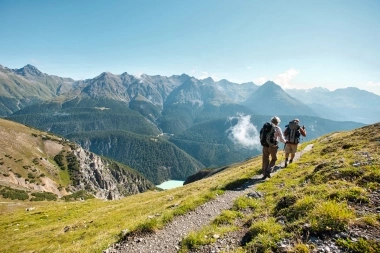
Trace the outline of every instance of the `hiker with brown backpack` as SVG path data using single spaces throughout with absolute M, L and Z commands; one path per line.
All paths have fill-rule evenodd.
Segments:
M 285 143 L 286 141 L 283 135 L 281 128 L 277 125 L 281 122 L 279 117 L 275 116 L 271 118 L 271 122 L 266 122 L 263 127 L 260 131 L 260 141 L 263 148 L 262 160 L 263 180 L 271 177 L 270 173 L 271 173 L 276 162 L 277 158 L 278 145 L 278 141 Z M 272 159 L 269 161 L 269 157 Z
M 297 147 L 300 140 L 301 135 L 306 138 L 306 131 L 305 126 L 300 127 L 299 124 L 299 119 L 295 119 L 291 121 L 290 121 L 288 125 L 285 126 L 284 135 L 286 139 L 285 150 L 285 165 L 284 167 L 286 168 L 288 164 L 292 163 L 294 158 L 297 151 Z M 290 161 L 289 158 L 289 154 L 290 156 Z

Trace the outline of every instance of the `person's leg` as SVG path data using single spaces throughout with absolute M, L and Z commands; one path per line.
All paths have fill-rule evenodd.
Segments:
M 288 164 L 289 155 L 291 152 L 291 145 L 287 145 L 289 144 L 285 145 L 285 165 L 284 167 L 286 168 Z
M 262 162 L 262 172 L 264 177 L 266 174 L 267 169 L 269 165 L 269 157 L 270 153 L 269 151 L 269 147 L 265 147 L 264 145 L 263 149 Z
M 289 163 L 292 163 L 296 153 L 297 149 L 297 145 L 292 145 L 292 147 L 290 159 Z
M 270 147 L 269 150 L 271 158 L 266 174 L 267 174 L 269 178 L 270 176 L 271 171 L 272 173 L 272 169 L 275 164 L 277 160 L 277 153 L 278 147 L 276 146 L 274 147 Z

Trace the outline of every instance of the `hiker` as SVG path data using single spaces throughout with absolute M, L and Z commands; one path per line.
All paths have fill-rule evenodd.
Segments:
M 284 147 L 285 153 L 285 165 L 284 167 L 286 168 L 288 164 L 292 163 L 294 158 L 297 151 L 297 147 L 299 142 L 300 136 L 306 137 L 306 131 L 305 126 L 300 127 L 299 124 L 299 119 L 295 119 L 289 122 L 289 124 L 285 126 L 285 128 L 284 135 L 286 139 L 285 148 Z M 290 161 L 289 158 L 289 154 L 290 156 Z
M 271 178 L 270 174 L 272 171 L 277 159 L 278 141 L 285 143 L 286 141 L 284 137 L 283 133 L 280 127 L 278 126 L 281 121 L 279 117 L 275 116 L 271 118 L 271 122 L 269 124 L 268 122 L 264 124 L 263 128 L 260 132 L 260 140 L 263 147 L 262 152 L 262 165 L 263 175 L 262 179 Z M 269 133 L 265 130 L 267 125 L 269 129 Z M 272 159 L 269 161 L 269 157 Z

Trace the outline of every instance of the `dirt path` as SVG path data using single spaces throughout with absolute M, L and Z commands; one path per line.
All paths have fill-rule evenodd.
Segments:
M 224 194 L 219 196 L 215 199 L 200 206 L 195 210 L 181 216 L 176 217 L 172 222 L 156 233 L 152 234 L 148 234 L 140 237 L 135 237 L 129 238 L 125 241 L 114 245 L 102 252 L 106 253 L 142 253 L 146 252 L 153 253 L 173 253 L 178 252 L 180 242 L 189 232 L 198 230 L 216 218 L 223 210 L 231 209 L 235 199 L 254 191 L 256 184 L 263 181 L 260 179 L 261 175 L 257 175 L 249 182 L 238 189 L 226 191 Z M 312 149 L 312 145 L 308 145 L 305 149 L 300 152 L 297 152 L 295 159 L 296 160 L 304 153 Z M 227 244 L 232 246 L 232 242 L 228 242 L 229 238 L 223 238 Z M 284 160 L 276 167 L 278 168 L 283 167 Z M 278 173 L 276 169 L 272 174 Z

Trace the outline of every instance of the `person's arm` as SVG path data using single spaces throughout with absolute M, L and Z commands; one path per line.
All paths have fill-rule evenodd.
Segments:
M 302 136 L 306 137 L 306 130 L 304 126 L 300 128 L 300 132 Z
M 276 134 L 278 138 L 281 142 L 286 143 L 286 141 L 282 131 L 280 127 L 277 126 L 276 129 Z

